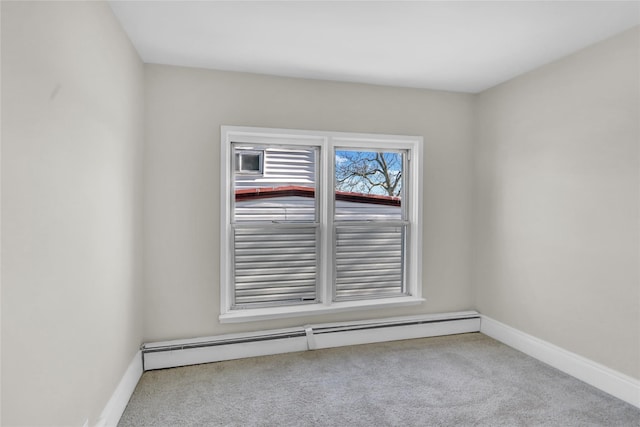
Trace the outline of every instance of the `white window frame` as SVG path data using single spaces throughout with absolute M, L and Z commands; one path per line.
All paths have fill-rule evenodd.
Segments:
M 234 126 L 221 126 L 221 164 L 220 265 L 220 322 L 227 323 L 254 321 L 368 309 L 414 305 L 422 303 L 422 226 L 423 137 L 413 136 L 299 130 Z M 253 143 L 263 145 L 278 144 L 320 147 L 317 169 L 318 179 L 318 194 L 320 233 L 319 303 L 312 304 L 266 307 L 231 310 L 233 286 L 230 249 L 232 245 L 233 231 L 231 222 L 233 205 L 231 192 L 234 168 L 231 144 L 234 142 Z M 336 147 L 375 150 L 406 150 L 409 173 L 403 177 L 407 202 L 403 201 L 408 226 L 406 238 L 406 270 L 405 285 L 409 295 L 395 297 L 333 302 L 333 221 L 334 201 L 333 192 L 326 189 L 326 177 L 334 177 L 334 151 Z

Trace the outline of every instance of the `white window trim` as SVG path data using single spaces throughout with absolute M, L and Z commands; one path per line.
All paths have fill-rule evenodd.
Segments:
M 221 162 L 220 267 L 220 323 L 229 323 L 314 315 L 355 310 L 422 304 L 422 262 L 420 258 L 422 245 L 422 223 L 423 137 L 411 136 L 281 129 L 236 126 L 221 126 Z M 231 155 L 231 142 L 259 142 L 263 144 L 312 145 L 320 147 L 319 171 L 321 176 L 332 176 L 334 167 L 332 146 L 386 149 L 390 147 L 408 150 L 411 156 L 410 176 L 406 177 L 404 182 L 409 202 L 406 218 L 409 222 L 407 250 L 406 286 L 410 296 L 363 300 L 332 302 L 332 287 L 328 282 L 332 276 L 332 222 L 327 213 L 333 211 L 322 207 L 332 208 L 333 201 L 321 180 L 319 194 L 321 234 L 321 253 L 319 278 L 321 303 L 312 304 L 231 310 L 231 297 L 232 269 L 229 251 L 232 239 L 231 219 L 232 215 L 231 191 L 233 175 L 233 159 Z

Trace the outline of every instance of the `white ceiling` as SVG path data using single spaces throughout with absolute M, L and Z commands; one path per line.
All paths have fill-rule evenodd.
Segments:
M 514 2 L 467 1 L 432 2 L 368 1 L 259 1 L 255 2 L 173 1 L 111 1 L 111 6 L 144 62 L 249 72 L 285 76 L 390 85 L 476 93 L 613 35 L 640 23 L 640 2 L 548 1 Z

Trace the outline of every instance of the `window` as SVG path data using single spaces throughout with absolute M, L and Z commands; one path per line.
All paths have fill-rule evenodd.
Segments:
M 418 137 L 289 130 L 222 126 L 221 297 L 221 322 L 254 320 L 394 305 L 416 304 L 421 302 L 420 248 L 421 244 L 421 180 L 422 138 Z
M 234 168 L 237 174 L 263 174 L 263 151 L 255 151 L 250 148 L 245 149 L 237 149 L 235 152 L 235 163 Z

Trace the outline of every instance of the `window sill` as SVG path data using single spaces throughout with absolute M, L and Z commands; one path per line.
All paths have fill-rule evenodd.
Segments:
M 335 302 L 331 304 L 322 304 L 276 307 L 262 308 L 238 310 L 230 311 L 219 316 L 220 323 L 236 323 L 286 318 L 328 314 L 350 311 L 418 305 L 425 301 L 425 298 L 413 297 L 400 297 L 362 301 L 357 301 Z

